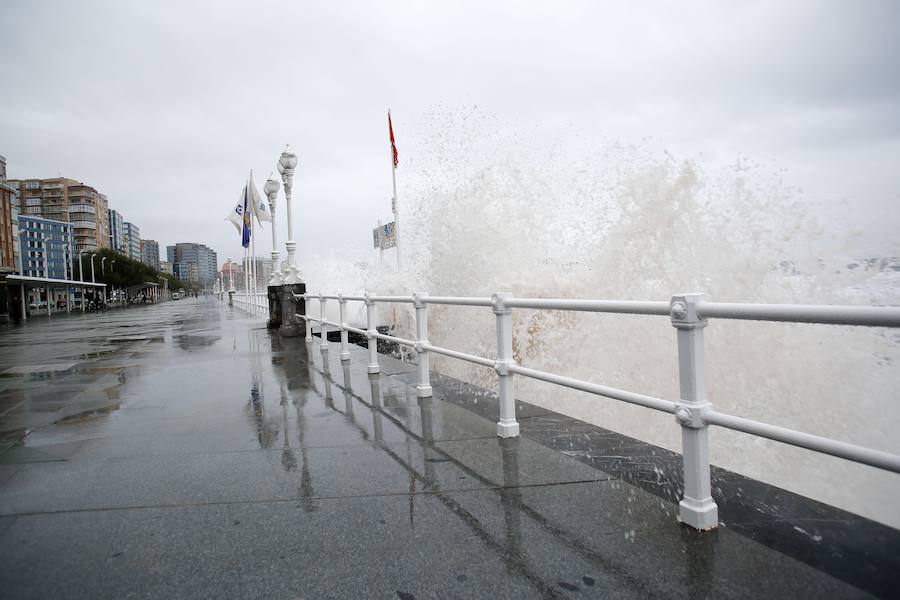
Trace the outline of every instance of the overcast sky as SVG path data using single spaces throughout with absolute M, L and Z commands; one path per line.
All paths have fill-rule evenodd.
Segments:
M 302 258 L 316 251 L 339 252 L 346 238 L 365 245 L 378 218 L 389 219 L 390 176 L 385 113 L 391 107 L 401 158 L 400 185 L 412 188 L 413 165 L 435 133 L 434 107 L 443 107 L 457 115 L 475 105 L 503 128 L 568 128 L 585 136 L 639 143 L 649 135 L 682 156 L 703 156 L 711 165 L 748 157 L 770 165 L 833 219 L 849 218 L 883 249 L 892 243 L 900 219 L 900 2 L 775 1 L 771 2 L 266 2 L 3 0 L 0 66 L 5 81 L 0 96 L 0 154 L 6 156 L 10 178 L 66 176 L 89 183 L 108 196 L 109 204 L 162 246 L 187 240 L 209 244 L 222 258 L 241 255 L 238 236 L 223 218 L 235 201 L 251 167 L 260 188 L 286 142 L 294 145 L 300 161 L 295 180 L 295 228 Z M 284 240 L 284 197 L 277 207 Z

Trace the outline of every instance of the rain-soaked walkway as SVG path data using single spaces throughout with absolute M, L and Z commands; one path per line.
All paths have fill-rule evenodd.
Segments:
M 522 438 L 503 441 L 494 436 L 496 404 L 488 392 L 434 374 L 435 400 L 416 400 L 409 367 L 385 356 L 381 375 L 366 375 L 364 349 L 354 349 L 352 367 L 341 367 L 334 344 L 325 369 L 315 342 L 310 360 L 304 340 L 270 336 L 261 324 L 214 300 L 190 300 L 94 315 L 75 315 L 0 331 L 0 596 L 4 598 L 267 598 L 640 598 L 767 597 L 816 598 L 892 596 L 900 589 L 900 545 L 897 531 L 717 469 L 713 475 L 724 526 L 703 535 L 676 524 L 677 457 L 648 445 L 521 403 Z

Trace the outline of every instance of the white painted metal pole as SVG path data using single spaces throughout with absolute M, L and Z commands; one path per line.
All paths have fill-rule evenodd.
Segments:
M 679 520 L 697 529 L 707 530 L 718 526 L 718 508 L 711 496 L 708 426 L 702 416 L 709 408 L 706 389 L 703 332 L 707 322 L 697 314 L 697 306 L 703 299 L 703 294 L 683 294 L 673 296 L 671 303 L 671 320 L 677 331 L 680 397 L 681 401 L 676 411 L 676 418 L 682 429 L 684 484 L 684 497 L 679 504 Z
M 251 272 L 253 296 L 253 313 L 258 313 L 259 311 L 257 305 L 257 269 L 255 247 L 255 242 L 256 238 L 255 231 L 251 231 L 251 245 L 252 251 L 251 268 Z
M 425 300 L 428 295 L 424 292 L 415 292 L 413 296 L 416 319 L 416 343 L 414 347 L 417 354 L 418 372 L 417 397 L 423 398 L 432 397 L 432 387 L 430 383 L 430 354 L 428 348 L 428 306 Z
M 346 328 L 348 326 L 347 319 L 347 300 L 340 293 L 338 298 L 340 311 L 339 316 L 341 331 L 340 330 L 341 344 L 340 358 L 342 362 L 350 362 L 349 341 L 349 334 Z
M 364 295 L 364 299 L 366 307 L 367 321 L 367 327 L 368 349 L 369 361 L 367 367 L 368 374 L 380 373 L 380 368 L 377 355 L 377 339 L 374 337 L 377 332 L 376 319 L 376 302 L 370 298 L 367 291 Z
M 497 360 L 495 364 L 495 369 L 499 377 L 498 393 L 500 406 L 500 418 L 497 424 L 497 435 L 502 438 L 515 437 L 519 435 L 519 427 L 515 415 L 515 405 L 513 373 L 509 372 L 509 367 L 515 364 L 513 355 L 512 340 L 512 310 L 504 305 L 504 299 L 512 297 L 512 293 L 495 293 L 492 298 L 492 308 L 496 318 L 497 350 Z
M 327 339 L 326 314 L 326 298 L 321 294 L 319 295 L 320 305 L 320 335 L 321 337 L 320 350 L 323 356 L 323 361 L 327 361 L 328 343 Z
M 306 334 L 305 343 L 313 343 L 312 330 L 312 323 L 309 319 L 305 319 L 306 325 Z M 304 308 L 305 314 L 310 315 L 310 300 L 311 296 L 304 294 Z
M 392 204 L 392 210 L 394 217 L 394 238 L 397 261 L 397 267 L 399 273 L 402 265 L 401 258 L 401 248 L 399 230 L 399 202 L 397 196 L 396 169 L 394 161 L 394 148 L 395 142 L 391 140 L 390 155 L 390 161 L 392 172 L 392 187 L 393 191 Z M 390 122 L 390 110 L 388 110 L 389 124 Z

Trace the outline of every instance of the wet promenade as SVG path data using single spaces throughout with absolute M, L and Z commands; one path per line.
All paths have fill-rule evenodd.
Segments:
M 211 598 L 309 600 L 319 598 L 821 598 L 895 597 L 900 589 L 900 532 L 721 470 L 714 470 L 714 488 L 724 526 L 701 534 L 675 522 L 680 473 L 677 455 L 524 403 L 518 407 L 523 437 L 503 441 L 495 436 L 496 401 L 491 393 L 433 373 L 434 399 L 415 398 L 413 366 L 381 356 L 382 374 L 367 375 L 364 348 L 353 348 L 351 366 L 341 366 L 335 343 L 324 365 L 316 343 L 270 336 L 261 322 L 215 300 L 187 300 L 112 312 L 36 321 L 0 333 L 0 598 Z

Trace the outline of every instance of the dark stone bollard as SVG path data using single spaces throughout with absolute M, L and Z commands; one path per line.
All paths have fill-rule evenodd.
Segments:
M 272 286 L 268 287 L 269 311 L 269 319 L 267 323 L 268 328 L 278 330 L 279 334 L 285 337 L 296 337 L 305 331 L 305 323 L 294 315 L 299 314 L 305 314 L 305 299 L 294 299 L 294 294 L 305 294 L 306 288 L 304 283 L 297 284 L 286 284 L 278 286 Z

